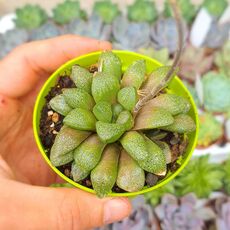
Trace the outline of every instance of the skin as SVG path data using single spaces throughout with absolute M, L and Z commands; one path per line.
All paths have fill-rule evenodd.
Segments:
M 61 181 L 48 166 L 42 158 L 35 143 L 32 128 L 32 113 L 35 100 L 39 90 L 51 73 L 68 60 L 83 54 L 99 50 L 108 50 L 112 48 L 109 42 L 101 42 L 92 39 L 79 37 L 74 35 L 67 35 L 61 37 L 47 40 L 28 43 L 17 48 L 4 59 L 0 63 L 0 186 L 1 190 L 0 203 L 0 229 L 10 230 L 31 229 L 54 230 L 69 229 L 88 229 L 99 226 L 119 220 L 125 217 L 130 213 L 131 207 L 127 199 L 123 198 L 110 198 L 100 199 L 93 195 L 77 189 L 63 188 L 53 188 L 45 187 L 52 183 Z

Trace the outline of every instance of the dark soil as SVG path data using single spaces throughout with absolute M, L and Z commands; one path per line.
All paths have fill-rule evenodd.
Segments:
M 71 88 L 75 87 L 73 82 L 69 76 L 61 76 L 58 80 L 57 84 L 53 87 L 51 89 L 48 94 L 45 98 L 47 103 L 44 106 L 41 113 L 40 127 L 40 131 L 39 135 L 48 157 L 49 157 L 51 148 L 54 142 L 55 138 L 57 134 L 60 130 L 63 125 L 63 121 L 64 117 L 51 109 L 49 102 L 53 97 L 62 93 L 62 88 Z M 167 165 L 167 170 L 173 172 L 177 170 L 181 166 L 175 161 L 184 153 L 188 143 L 187 142 L 183 135 L 180 135 L 169 132 L 167 134 L 161 141 L 165 141 L 169 145 L 171 150 L 173 154 L 173 162 Z M 145 185 L 149 187 L 153 186 L 165 177 L 160 177 L 150 173 L 146 173 L 146 181 Z M 58 170 L 71 179 L 72 179 L 71 170 L 71 163 L 68 164 L 58 167 L 57 166 Z M 92 189 L 92 184 L 89 176 L 83 180 L 77 183 Z M 113 192 L 119 193 L 126 192 L 121 189 L 116 185 L 112 189 Z M 91 73 L 97 71 L 97 66 L 93 64 L 89 69 Z M 146 133 L 147 137 L 149 135 Z

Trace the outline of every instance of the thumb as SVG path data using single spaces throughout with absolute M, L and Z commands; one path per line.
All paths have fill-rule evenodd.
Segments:
M 109 198 L 99 199 L 94 195 L 77 189 L 63 188 L 47 188 L 28 185 L 13 181 L 5 180 L 0 182 L 0 184 L 3 189 L 1 192 L 0 204 L 0 229 L 40 229 L 44 230 L 47 229 L 52 230 L 61 229 L 72 229 L 76 230 L 87 229 L 118 221 L 128 216 L 131 210 L 131 206 L 127 198 Z M 1 210 L 3 206 L 5 210 Z

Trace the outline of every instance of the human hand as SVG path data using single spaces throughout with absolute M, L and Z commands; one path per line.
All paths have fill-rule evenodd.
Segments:
M 106 42 L 100 42 L 96 40 L 71 35 L 68 35 L 57 38 L 51 39 L 44 41 L 32 42 L 17 48 L 4 59 L 0 63 L 0 185 L 1 189 L 0 206 L 0 228 L 5 230 L 36 229 L 48 230 L 57 229 L 87 229 L 116 221 L 121 219 L 128 215 L 130 211 L 130 204 L 126 198 L 110 198 L 100 199 L 93 195 L 77 189 L 63 188 L 53 188 L 41 187 L 48 185 L 57 181 L 57 176 L 47 165 L 39 152 L 34 140 L 32 126 L 32 117 L 33 107 L 37 94 L 47 78 L 54 71 L 62 64 L 75 57 L 90 52 L 100 50 L 111 49 L 111 45 Z

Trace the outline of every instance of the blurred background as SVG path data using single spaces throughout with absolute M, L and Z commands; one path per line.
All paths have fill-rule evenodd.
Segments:
M 230 230 L 230 224 L 230 3 L 226 0 L 178 0 L 183 18 L 184 39 L 186 44 L 181 58 L 179 75 L 191 93 L 196 103 L 199 113 L 200 129 L 197 147 L 189 164 L 176 179 L 158 190 L 149 193 L 132 199 L 133 211 L 130 217 L 120 222 L 106 226 L 100 229 L 109 230 L 197 230 L 202 229 L 217 230 Z M 31 41 L 44 39 L 70 33 L 111 41 L 116 49 L 132 50 L 154 58 L 167 65 L 171 63 L 177 47 L 177 30 L 174 18 L 167 0 L 132 0 L 102 1 L 86 0 L 82 1 L 70 0 L 52 0 L 48 1 L 30 0 L 0 0 L 0 60 L 18 45 Z M 55 184 L 56 187 L 71 186 L 67 184 Z

